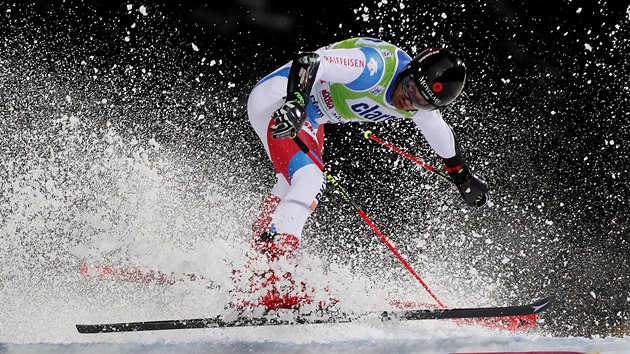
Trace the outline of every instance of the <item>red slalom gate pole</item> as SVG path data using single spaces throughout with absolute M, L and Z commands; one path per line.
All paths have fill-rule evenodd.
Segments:
M 134 268 L 121 266 L 114 266 L 88 262 L 84 260 L 80 265 L 79 271 L 82 276 L 89 278 L 102 280 L 125 281 L 141 283 L 152 283 L 160 285 L 173 285 L 179 282 L 192 282 L 199 281 L 208 282 L 213 287 L 218 287 L 214 282 L 202 276 L 197 275 L 193 273 L 177 275 L 173 272 L 167 273 L 157 270 L 143 270 L 138 268 Z
M 374 223 L 366 214 L 358 204 L 356 204 L 345 190 L 331 174 L 326 170 L 321 161 L 317 158 L 297 135 L 291 137 L 302 151 L 309 156 L 309 157 L 322 172 L 329 182 L 331 183 L 347 202 L 349 202 L 362 218 L 385 244 L 412 275 L 421 285 L 427 292 L 437 303 L 440 307 L 444 308 L 448 307 L 442 302 L 441 302 L 428 286 L 411 266 L 407 260 L 401 255 Z

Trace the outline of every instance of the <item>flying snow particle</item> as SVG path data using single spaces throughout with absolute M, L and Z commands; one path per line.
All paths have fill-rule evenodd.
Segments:
M 592 291 L 591 290 L 590 294 L 595 300 L 596 298 L 596 294 Z
M 228 84 L 228 88 L 233 88 L 237 85 L 235 83 L 229 82 Z
M 549 220 L 547 220 L 544 222 L 548 225 L 553 225 L 553 221 Z
M 192 47 L 194 51 L 199 51 L 199 49 L 196 45 L 195 43 L 191 43 Z
M 140 5 L 139 11 L 143 16 L 147 16 L 147 11 L 145 6 L 143 4 L 141 7 Z
M 582 9 L 583 8 L 579 7 L 576 12 L 576 13 L 580 14 L 578 13 L 581 13 Z
M 68 95 L 67 94 L 65 98 L 68 103 L 71 103 L 71 97 Z
M 150 138 L 148 141 L 148 144 L 152 146 L 156 150 L 160 148 L 161 146 L 154 138 Z
M 71 127 L 75 127 L 79 122 L 79 118 L 73 115 L 72 114 L 69 118 L 69 123 Z
M 130 11 L 132 10 L 133 6 L 133 4 L 128 4 L 127 6 L 127 10 Z
M 217 63 L 216 62 L 215 60 L 211 60 L 209 65 L 212 66 L 213 66 Z
M 447 17 L 446 13 L 442 13 L 441 16 L 443 19 L 446 19 Z
M 584 44 L 585 48 L 589 51 L 592 51 L 592 46 L 587 43 Z
M 626 11 L 626 12 L 628 16 L 629 21 L 630 19 L 630 5 L 629 5 Z

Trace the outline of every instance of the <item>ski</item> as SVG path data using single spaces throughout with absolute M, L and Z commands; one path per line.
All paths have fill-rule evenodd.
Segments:
M 262 318 L 238 317 L 233 318 L 220 316 L 206 318 L 122 323 L 75 325 L 79 333 L 100 333 L 167 330 L 176 329 L 211 328 L 245 327 L 258 326 L 336 323 L 347 323 L 372 316 L 382 321 L 399 320 L 467 319 L 522 316 L 536 315 L 552 306 L 553 298 L 548 297 L 526 305 L 506 306 L 479 308 L 431 309 L 408 310 L 402 311 L 368 312 L 356 315 L 333 315 L 329 317 L 306 317 L 284 318 L 260 317 Z

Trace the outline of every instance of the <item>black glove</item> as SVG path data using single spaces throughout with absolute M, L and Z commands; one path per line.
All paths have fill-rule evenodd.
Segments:
M 474 206 L 479 207 L 485 205 L 487 201 L 488 186 L 485 182 L 472 174 L 466 167 L 464 167 L 456 171 L 449 171 L 448 175 L 453 182 L 457 187 L 462 197 L 469 206 Z
M 304 100 L 299 93 L 295 93 L 288 96 L 286 101 L 282 107 L 275 111 L 272 115 L 272 119 L 274 119 L 274 123 L 270 128 L 271 134 L 273 139 L 279 139 L 292 136 L 301 130 L 307 117 Z

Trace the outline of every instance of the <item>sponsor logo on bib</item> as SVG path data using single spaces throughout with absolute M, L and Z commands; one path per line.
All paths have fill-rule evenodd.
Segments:
M 321 92 L 322 96 L 323 99 L 325 104 L 328 109 L 332 109 L 334 106 L 334 104 L 331 96 L 329 91 L 327 89 L 323 89 Z
M 395 112 L 373 102 L 372 103 L 362 102 L 357 102 L 350 105 L 351 110 L 361 117 L 373 121 L 382 121 L 394 119 L 399 119 L 403 118 Z
M 351 67 L 357 67 L 361 68 L 365 67 L 365 60 L 343 57 L 326 56 L 322 57 L 328 62 L 333 64 L 346 66 Z

